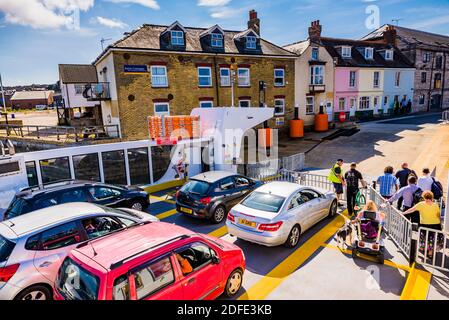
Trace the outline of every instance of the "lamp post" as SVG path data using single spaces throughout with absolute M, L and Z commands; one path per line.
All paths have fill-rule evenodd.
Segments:
M 6 109 L 6 105 L 4 91 L 2 82 L 1 73 L 0 75 L 0 88 L 2 95 L 2 99 L 4 112 L 5 114 L 7 110 Z

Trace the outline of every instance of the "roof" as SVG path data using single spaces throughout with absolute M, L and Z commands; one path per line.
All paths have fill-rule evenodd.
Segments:
M 11 100 L 34 100 L 43 99 L 43 100 L 47 99 L 54 94 L 54 90 L 46 90 L 44 91 L 16 91 L 12 97 L 11 96 Z
M 26 188 L 24 189 L 16 195 L 17 197 L 30 198 L 38 195 L 55 192 L 57 191 L 69 189 L 82 186 L 91 186 L 98 185 L 102 186 L 107 185 L 100 182 L 87 181 L 77 180 L 66 180 L 68 181 L 63 181 L 47 184 L 42 188 L 36 187 Z
M 209 183 L 213 183 L 224 178 L 235 175 L 236 174 L 232 172 L 222 171 L 211 171 L 203 173 L 202 173 L 195 176 L 190 179 L 205 181 Z
M 310 43 L 310 41 L 309 40 L 306 40 L 298 42 L 288 45 L 284 46 L 284 49 L 288 50 L 298 55 L 300 55 L 309 47 Z
M 7 226 L 18 236 L 23 236 L 45 227 L 54 225 L 65 221 L 69 221 L 75 218 L 98 213 L 105 213 L 104 209 L 94 204 L 78 202 L 80 203 L 70 203 L 53 206 L 31 212 L 0 223 Z
M 272 182 L 265 184 L 255 190 L 258 192 L 267 193 L 287 198 L 288 197 L 293 193 L 303 188 L 304 187 L 296 183 L 286 182 Z
M 97 72 L 94 65 L 69 64 L 59 64 L 59 71 L 60 79 L 62 83 L 94 83 L 98 82 Z
M 101 238 L 91 241 L 89 245 L 81 247 L 75 250 L 89 257 L 104 268 L 109 269 L 111 265 L 138 253 L 146 249 L 178 237 L 193 234 L 189 230 L 172 224 L 161 222 L 154 223 L 138 226 Z M 92 247 L 94 248 L 95 252 L 93 252 Z
M 130 33 L 126 33 L 124 37 L 108 47 L 96 60 L 97 62 L 110 48 L 138 49 L 147 50 L 170 51 L 161 49 L 160 35 L 173 25 L 169 26 L 164 25 L 144 24 L 139 29 L 135 30 Z M 242 53 L 239 49 L 235 41 L 235 36 L 252 30 L 238 31 L 223 30 L 224 34 L 224 53 L 204 51 L 200 41 L 201 37 L 200 35 L 204 35 L 210 28 L 183 27 L 186 31 L 185 38 L 186 40 L 184 52 L 198 52 L 222 54 L 243 54 L 247 55 L 250 53 Z M 254 53 L 257 55 L 283 56 L 290 57 L 295 57 L 295 55 L 281 47 L 261 38 L 261 52 Z M 181 51 L 172 51 L 176 53 Z
M 416 44 L 421 44 L 433 46 L 446 46 L 449 50 L 449 36 L 446 36 L 427 32 L 398 26 L 393 26 L 396 30 L 397 34 L 397 38 L 403 45 Z M 362 38 L 362 40 L 379 39 L 383 37 L 384 32 L 389 25 L 387 24 L 374 31 Z

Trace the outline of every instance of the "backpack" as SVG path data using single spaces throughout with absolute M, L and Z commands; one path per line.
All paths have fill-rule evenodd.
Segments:
M 359 179 L 357 176 L 355 171 L 354 173 L 351 169 L 351 171 L 348 171 L 346 175 L 346 182 L 348 187 L 358 188 L 359 186 Z
M 434 178 L 433 179 L 432 177 L 433 181 L 432 185 L 431 190 L 434 195 L 434 198 L 437 200 L 441 199 L 443 196 L 443 187 L 441 183 Z
M 422 201 L 422 194 L 423 192 L 421 188 L 419 188 L 413 193 L 413 197 L 412 206 L 413 206 L 417 204 Z

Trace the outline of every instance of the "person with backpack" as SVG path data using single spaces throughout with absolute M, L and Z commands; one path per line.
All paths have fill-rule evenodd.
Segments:
M 349 216 L 352 217 L 354 213 L 354 209 L 356 205 L 356 197 L 359 191 L 359 182 L 361 182 L 363 187 L 366 187 L 367 185 L 363 178 L 362 174 L 356 169 L 357 165 L 356 163 L 352 163 L 349 171 L 345 173 L 346 188 L 347 194 L 347 207 Z
M 395 176 L 399 181 L 400 186 L 398 187 L 403 188 L 408 186 L 408 180 L 411 175 L 417 177 L 416 172 L 413 170 L 408 168 L 408 163 L 404 162 L 401 166 L 402 169 L 397 172 Z M 397 202 L 397 208 L 398 210 L 402 210 L 403 201 L 402 197 L 400 197 Z
M 393 167 L 389 166 L 384 169 L 384 175 L 378 177 L 377 182 L 378 186 L 379 184 L 380 192 L 381 196 L 385 199 L 390 199 L 393 194 L 399 190 L 399 182 L 397 178 L 393 175 L 394 170 Z
M 431 191 L 432 189 L 433 179 L 430 173 L 430 172 L 429 168 L 425 168 L 422 170 L 422 174 L 423 174 L 418 180 L 418 186 L 424 191 Z
M 419 226 L 435 230 L 441 230 L 441 224 L 440 207 L 434 201 L 434 194 L 430 191 L 425 191 L 422 195 L 424 200 L 415 205 L 411 208 L 402 213 L 405 215 L 408 215 L 418 211 L 420 215 L 420 221 Z
M 343 168 L 342 168 L 344 163 L 343 159 L 338 159 L 331 169 L 329 174 L 328 179 L 333 185 L 337 196 L 337 200 L 338 206 L 342 206 L 341 202 L 344 191 L 343 188 L 345 185 L 344 175 Z
M 402 188 L 393 195 L 388 201 L 391 204 L 400 199 L 403 199 L 402 206 L 400 210 L 405 212 L 420 202 L 423 191 L 416 185 L 417 181 L 416 177 L 412 175 L 408 180 L 408 185 Z M 419 216 L 419 212 L 413 212 L 409 216 L 412 223 L 420 223 Z

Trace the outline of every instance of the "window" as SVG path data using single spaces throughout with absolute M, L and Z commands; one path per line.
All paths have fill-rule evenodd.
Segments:
M 135 149 L 128 149 L 128 154 L 129 172 L 131 181 L 131 185 L 144 185 L 150 183 L 149 162 L 148 153 L 148 148 L 137 148 Z
M 151 69 L 151 79 L 152 87 L 167 87 L 168 85 L 167 70 L 165 66 L 152 66 Z
M 213 108 L 213 101 L 200 101 L 200 105 L 199 103 L 200 108 Z
M 391 60 L 389 61 L 393 60 L 394 56 L 394 54 L 393 50 L 386 50 L 385 53 L 385 60 Z
M 228 68 L 221 68 L 220 71 L 220 85 L 223 87 L 227 87 L 231 86 L 231 82 L 230 69 Z
M 356 107 L 356 98 L 350 98 L 350 108 L 352 109 Z
M 39 234 L 29 237 L 25 245 L 25 249 L 28 250 L 35 251 L 39 250 L 39 246 L 40 234 Z M 2 261 L 1 258 L 0 261 Z
M 236 188 L 237 187 L 248 187 L 250 184 L 249 180 L 247 178 L 243 177 L 235 177 Z
M 419 98 L 419 103 L 420 105 L 424 105 L 425 103 L 425 95 L 420 95 Z
M 380 84 L 380 72 L 376 71 L 374 73 L 374 79 L 373 84 L 374 88 L 379 88 Z
M 58 205 L 59 204 L 57 195 L 52 195 L 54 196 L 49 196 L 36 200 L 36 201 L 33 205 L 33 209 L 36 210 L 43 209 L 41 208 L 46 208 L 52 206 Z M 23 214 L 25 213 L 23 209 L 21 214 Z
M 13 250 L 15 246 L 15 244 L 7 239 L 0 235 L 0 262 L 4 262 L 7 261 Z
M 283 69 L 275 69 L 274 72 L 274 86 L 280 87 L 285 85 L 285 70 Z
M 83 93 L 85 86 L 84 84 L 76 84 L 74 85 L 75 89 L 75 94 L 77 95 L 81 95 Z
M 170 115 L 170 111 L 169 104 L 168 102 L 160 102 L 158 103 L 154 103 L 154 114 L 158 116 L 169 115 Z
M 73 162 L 75 174 L 75 178 L 80 180 L 91 181 L 100 181 L 99 163 L 98 154 L 95 153 L 91 154 L 73 156 Z
M 181 31 L 171 31 L 171 41 L 172 45 L 177 46 L 183 46 L 184 44 L 184 33 Z
M 211 46 L 214 47 L 222 48 L 223 46 L 223 35 L 219 33 L 212 33 L 211 36 Z
M 75 189 L 64 192 L 60 194 L 58 203 L 60 204 L 74 202 L 88 202 L 88 197 L 84 190 L 82 189 Z
M 306 97 L 306 114 L 308 115 L 315 114 L 314 97 L 312 96 L 308 96 L 310 97 Z
M 246 48 L 249 49 L 256 49 L 257 47 L 257 38 L 254 36 L 247 36 L 246 39 Z
M 426 83 L 427 81 L 427 72 L 422 72 L 421 75 L 421 83 Z
M 110 188 L 106 187 L 91 187 L 88 189 L 93 198 L 98 201 L 99 200 L 103 200 L 112 198 L 117 197 L 121 195 L 121 192 L 115 189 Z
M 324 67 L 322 66 L 312 66 L 311 69 L 311 85 L 323 85 L 324 83 Z
M 234 181 L 232 177 L 222 179 L 219 183 L 219 186 L 221 190 L 222 191 L 226 191 L 234 189 Z
M 197 180 L 191 180 L 185 184 L 181 189 L 182 192 L 189 193 L 195 193 L 201 195 L 205 195 L 211 186 L 206 182 Z
M 434 84 L 434 88 L 437 89 L 441 89 L 442 86 L 441 73 L 436 73 L 435 75 Z
M 244 108 L 252 107 L 251 106 L 251 101 L 249 100 L 239 100 L 239 107 Z
M 435 68 L 438 69 L 442 69 L 443 63 L 443 56 L 439 55 L 436 57 L 435 64 Z
M 115 279 L 113 286 L 113 300 L 128 300 L 130 299 L 129 286 L 128 276 L 125 274 Z
M 56 281 L 56 285 L 59 292 L 68 300 L 97 300 L 99 288 L 99 279 L 95 276 L 69 258 L 66 258 L 61 267 Z
M 171 284 L 175 281 L 173 268 L 169 257 L 166 257 L 154 262 L 139 270 L 133 272 L 136 290 L 136 294 L 138 299 L 143 299 L 148 296 Z
M 275 106 L 274 115 L 283 115 L 285 112 L 285 99 L 275 99 Z
M 279 212 L 282 206 L 286 199 L 283 197 L 271 194 L 259 192 L 256 191 L 251 193 L 248 197 L 244 199 L 241 203 L 244 206 L 252 209 L 259 210 L 267 212 Z
M 389 98 L 388 96 L 384 96 L 384 105 L 387 106 L 388 106 Z
M 298 207 L 304 203 L 302 197 L 301 198 L 301 193 L 298 192 L 293 196 L 288 208 L 288 210 L 290 210 L 294 209 Z
M 71 175 L 69 167 L 69 157 L 60 157 L 62 158 L 57 158 L 44 160 L 40 160 L 40 164 L 42 177 L 42 182 L 45 184 L 62 180 L 66 180 L 71 178 Z
M 304 190 L 300 192 L 302 203 L 305 203 L 311 201 L 315 199 L 320 198 L 320 195 L 316 192 L 312 190 Z
M 352 89 L 353 88 L 356 86 L 356 71 L 350 71 L 349 81 L 349 85 Z
M 379 97 L 377 96 L 375 96 L 373 100 L 373 105 L 375 108 L 379 107 Z
M 250 85 L 250 69 L 248 68 L 239 68 L 238 71 L 238 86 L 243 87 L 249 87 Z
M 423 62 L 426 63 L 430 62 L 432 58 L 432 54 L 429 52 L 425 52 L 423 55 Z
M 199 85 L 201 87 L 208 87 L 212 86 L 212 82 L 211 69 L 210 67 L 198 67 L 198 71 Z
M 311 59 L 315 61 L 319 60 L 319 48 L 312 48 L 312 50 Z
M 345 58 L 351 58 L 351 47 L 342 47 L 342 57 Z
M 373 48 L 365 48 L 365 59 L 368 60 L 373 60 L 374 51 Z
M 395 85 L 396 87 L 400 87 L 400 84 L 401 72 L 396 72 L 395 75 Z
M 339 98 L 338 103 L 339 109 L 340 111 L 344 111 L 345 109 L 346 103 L 346 99 L 344 98 Z
M 87 235 L 88 239 L 93 239 L 104 236 L 115 231 L 122 229 L 123 225 L 118 222 L 110 217 L 94 217 L 82 220 L 82 225 Z
M 122 149 L 117 151 L 103 152 L 102 155 L 103 166 L 104 178 L 105 182 L 110 184 L 125 185 L 127 184 L 126 174 L 125 169 L 125 165 L 124 152 Z
M 33 187 L 38 186 L 38 180 L 37 176 L 36 165 L 34 161 L 30 161 L 25 163 L 27 176 L 28 182 L 29 187 Z
M 370 97 L 360 97 L 359 109 L 361 110 L 365 110 L 370 108 Z
M 43 250 L 52 250 L 72 245 L 80 242 L 81 240 L 76 222 L 73 222 L 65 224 L 59 226 L 43 232 L 41 236 L 41 241 Z
M 176 253 L 189 262 L 193 270 L 193 271 L 197 271 L 211 262 L 213 257 L 217 255 L 211 248 L 206 245 L 202 243 L 195 243 L 181 249 Z

